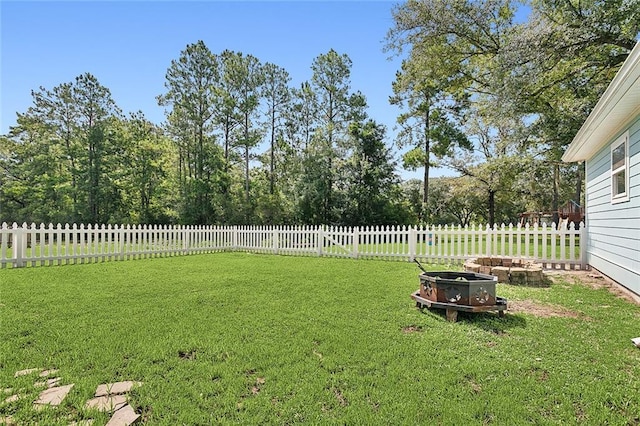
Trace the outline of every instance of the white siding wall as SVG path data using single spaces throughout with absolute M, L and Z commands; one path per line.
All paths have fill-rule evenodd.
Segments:
M 587 249 L 587 262 L 592 266 L 634 292 L 640 295 L 640 115 L 634 122 L 587 162 L 586 183 L 587 210 L 586 221 L 588 226 Z M 629 131 L 630 201 L 616 204 L 611 204 L 611 183 L 610 144 L 627 130 Z

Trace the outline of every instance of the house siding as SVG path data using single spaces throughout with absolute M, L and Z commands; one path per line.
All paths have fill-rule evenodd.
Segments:
M 587 261 L 590 265 L 629 289 L 640 296 L 640 115 L 586 163 L 586 220 L 588 228 L 587 247 Z M 629 132 L 629 201 L 615 204 L 611 204 L 611 173 L 610 154 L 611 144 L 627 131 Z

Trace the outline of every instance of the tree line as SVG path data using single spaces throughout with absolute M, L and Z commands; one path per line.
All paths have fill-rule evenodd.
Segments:
M 262 62 L 254 56 L 227 50 L 214 55 L 202 40 L 187 46 L 166 70 L 165 92 L 156 98 L 166 112 L 166 121 L 162 127 L 148 121 L 142 112 L 124 115 L 98 78 L 88 73 L 50 89 L 42 88 L 32 91 L 33 105 L 17 116 L 17 124 L 0 141 L 1 188 L 0 211 L 3 221 L 111 223 L 256 224 L 382 224 L 411 222 L 410 214 L 403 201 L 392 152 L 385 142 L 385 127 L 367 117 L 365 96 L 350 89 L 351 59 L 332 50 L 313 59 L 311 80 L 292 88 L 288 72 L 278 65 Z
M 409 0 L 392 8 L 394 23 L 387 36 L 387 51 L 407 54 L 394 83 L 395 96 L 390 100 L 405 108 L 398 120 L 402 127 L 399 142 L 412 148 L 402 159 L 407 167 L 424 166 L 421 218 L 428 221 L 440 221 L 442 214 L 431 206 L 428 173 L 432 165 L 445 164 L 459 172 L 462 177 L 456 182 L 447 182 L 444 186 L 455 185 L 454 192 L 466 194 L 466 200 L 481 199 L 488 223 L 499 223 L 512 216 L 514 208 L 523 211 L 558 211 L 559 206 L 569 200 L 581 203 L 583 196 L 584 165 L 564 165 L 561 156 L 637 41 L 640 30 L 640 0 L 526 0 Z M 516 14 L 524 7 L 530 10 L 526 21 L 520 22 Z
M 396 146 L 404 150 L 402 166 L 408 169 L 425 168 L 423 180 L 401 181 L 385 127 L 368 116 L 366 96 L 350 87 L 351 59 L 332 49 L 311 61 L 311 78 L 294 88 L 288 70 L 239 51 L 211 52 L 202 40 L 188 45 L 167 67 L 164 92 L 156 99 L 165 109 L 166 119 L 162 126 L 149 121 L 141 111 L 124 115 L 105 87 L 90 72 L 55 87 L 32 90 L 33 105 L 17 115 L 17 123 L 0 140 L 0 221 L 114 223 L 247 224 L 328 224 L 361 225 L 431 223 L 512 222 L 525 210 L 556 210 L 562 202 L 582 199 L 583 166 L 561 164 L 560 156 L 635 43 L 640 26 L 638 1 L 611 1 L 533 0 L 527 22 L 515 22 L 515 13 L 522 3 L 504 0 L 410 0 L 391 9 L 394 24 L 386 38 L 386 51 L 406 55 L 395 79 L 390 102 L 400 108 Z M 429 168 L 444 165 L 458 171 L 460 177 L 431 179 Z

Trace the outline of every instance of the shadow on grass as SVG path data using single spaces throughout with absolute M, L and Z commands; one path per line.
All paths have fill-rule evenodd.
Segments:
M 527 322 L 524 316 L 507 312 L 503 317 L 499 317 L 497 313 L 481 312 L 483 313 L 468 313 L 462 312 L 462 315 L 458 314 L 458 321 L 463 322 L 477 327 L 485 331 L 494 333 L 495 334 L 502 334 L 511 329 L 518 328 L 527 328 Z
M 507 312 L 502 318 L 495 312 L 481 312 L 473 313 L 459 311 L 457 318 L 457 322 L 468 324 L 479 328 L 485 331 L 497 334 L 502 334 L 511 329 L 518 328 L 527 328 L 527 322 L 524 316 Z M 429 309 L 425 308 L 421 312 L 429 314 L 442 319 L 443 321 L 447 321 L 446 314 L 444 309 Z

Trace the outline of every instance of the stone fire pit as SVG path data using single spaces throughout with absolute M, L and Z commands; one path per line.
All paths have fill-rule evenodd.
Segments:
M 547 284 L 542 271 L 542 265 L 536 263 L 532 261 L 521 259 L 514 259 L 510 257 L 480 257 L 475 259 L 471 259 L 465 262 L 464 267 L 465 271 L 492 275 L 498 277 L 498 282 L 518 285 L 541 286 L 546 286 Z

